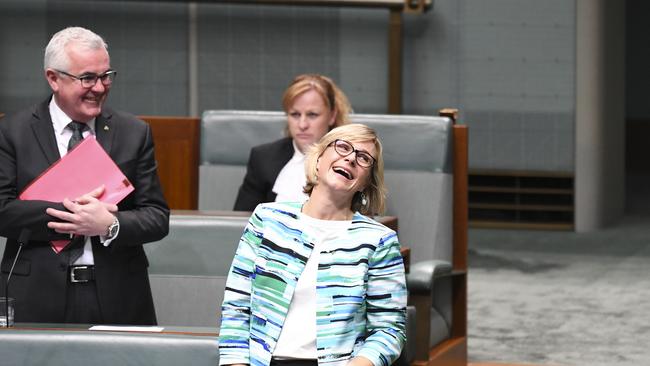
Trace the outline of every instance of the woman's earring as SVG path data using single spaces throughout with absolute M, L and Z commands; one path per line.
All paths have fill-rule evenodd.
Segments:
M 364 192 L 361 192 L 361 204 L 364 206 L 368 205 L 367 204 L 367 200 L 366 196 Z

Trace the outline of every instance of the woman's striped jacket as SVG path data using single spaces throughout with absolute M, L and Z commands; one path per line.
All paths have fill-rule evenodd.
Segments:
M 403 264 L 397 236 L 394 231 L 356 212 L 350 226 L 344 235 L 335 239 L 321 251 L 316 283 L 317 325 L 317 356 L 319 365 L 344 366 L 353 356 L 362 356 L 372 361 L 375 366 L 389 366 L 399 355 L 405 342 L 406 289 Z M 222 309 L 222 319 L 219 339 L 220 365 L 240 363 L 256 366 L 268 366 L 288 310 L 296 283 L 313 248 L 314 239 L 307 225 L 300 218 L 301 203 L 268 203 L 259 205 L 253 213 L 241 238 L 228 276 Z

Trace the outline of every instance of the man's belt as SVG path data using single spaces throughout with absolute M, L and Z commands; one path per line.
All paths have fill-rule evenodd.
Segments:
M 93 281 L 95 280 L 95 275 L 94 266 L 88 265 L 80 265 L 76 266 L 69 266 L 69 278 L 71 283 L 83 283 Z

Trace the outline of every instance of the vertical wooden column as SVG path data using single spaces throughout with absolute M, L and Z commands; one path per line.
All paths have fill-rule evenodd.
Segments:
M 388 81 L 388 114 L 398 114 L 402 113 L 402 26 L 402 10 L 390 8 L 389 30 Z
M 453 306 L 452 337 L 466 337 L 467 333 L 467 264 L 468 240 L 468 126 L 457 124 L 458 110 L 454 109 L 444 109 L 440 111 L 440 116 L 445 116 L 451 118 L 453 122 L 453 151 L 454 155 L 453 172 L 453 199 L 454 203 L 453 212 L 453 239 L 454 243 L 453 260 L 453 271 L 459 274 L 453 277 Z
M 468 129 L 466 125 L 460 125 L 454 124 L 454 150 L 455 154 L 461 154 L 460 158 L 455 159 L 454 174 L 454 199 L 456 203 L 453 214 L 454 220 L 454 244 L 453 269 L 464 274 L 455 277 L 453 286 L 455 290 L 453 294 L 453 307 L 454 311 L 453 318 L 452 337 L 467 337 L 467 278 L 468 264 L 467 260 L 468 252 L 468 152 Z
M 198 57 L 199 52 L 198 39 L 199 35 L 198 28 L 198 5 L 195 1 L 188 3 L 188 99 L 189 115 L 194 117 L 199 115 L 199 64 Z

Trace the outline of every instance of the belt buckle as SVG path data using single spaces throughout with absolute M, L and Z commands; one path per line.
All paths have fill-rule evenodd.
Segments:
M 76 266 L 70 268 L 70 282 L 73 283 L 82 283 L 89 282 L 89 280 L 85 279 L 77 279 L 75 275 L 76 270 L 81 270 L 90 268 L 87 266 Z

